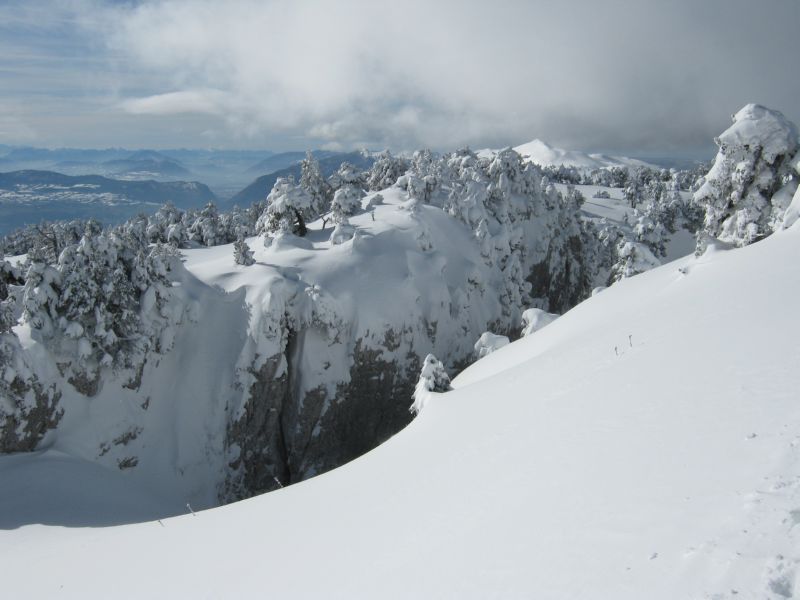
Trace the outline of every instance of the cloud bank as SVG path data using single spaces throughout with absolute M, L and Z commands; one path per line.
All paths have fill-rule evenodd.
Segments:
M 111 107 L 129 122 L 192 122 L 194 129 L 181 131 L 187 146 L 201 137 L 200 130 L 215 130 L 243 143 L 265 146 L 278 139 L 285 146 L 305 147 L 327 143 L 398 148 L 506 145 L 539 137 L 566 147 L 634 152 L 704 147 L 727 126 L 729 115 L 748 102 L 761 102 L 783 111 L 792 119 L 800 119 L 800 79 L 791 73 L 800 15 L 798 0 L 646 0 L 484 1 L 248 0 L 172 0 L 113 3 L 86 0 L 78 5 L 84 34 L 98 40 L 119 74 Z

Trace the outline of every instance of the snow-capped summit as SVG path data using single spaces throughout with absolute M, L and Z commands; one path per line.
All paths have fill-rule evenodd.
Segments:
M 514 150 L 524 157 L 542 166 L 557 166 L 561 165 L 582 168 L 594 169 L 616 167 L 634 167 L 643 166 L 652 168 L 654 165 L 632 158 L 593 153 L 591 154 L 579 151 L 556 148 L 546 142 L 539 139 L 535 139 L 527 143 L 514 147 Z

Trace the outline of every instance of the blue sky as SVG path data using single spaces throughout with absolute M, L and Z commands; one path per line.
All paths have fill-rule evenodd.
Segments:
M 46 146 L 207 147 L 292 149 L 323 147 L 449 148 L 466 143 L 474 147 L 516 144 L 538 137 L 563 147 L 631 153 L 708 153 L 713 137 L 727 126 L 730 115 L 746 102 L 760 102 L 800 120 L 800 79 L 794 72 L 800 13 L 798 0 L 671 0 L 566 0 L 562 2 L 497 0 L 493 2 L 343 1 L 168 0 L 133 2 L 90 0 L 0 1 L 0 143 Z

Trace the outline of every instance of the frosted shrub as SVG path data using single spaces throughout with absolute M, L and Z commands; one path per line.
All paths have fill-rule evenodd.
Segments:
M 253 252 L 243 237 L 239 237 L 234 244 L 234 261 L 237 265 L 248 266 L 252 265 L 256 262 L 253 255 Z
M 423 408 L 425 403 L 432 393 L 437 393 L 446 392 L 451 390 L 450 379 L 446 372 L 442 363 L 432 354 L 428 354 L 424 360 L 419 379 L 414 392 L 414 401 L 409 410 L 414 414 L 418 414 Z

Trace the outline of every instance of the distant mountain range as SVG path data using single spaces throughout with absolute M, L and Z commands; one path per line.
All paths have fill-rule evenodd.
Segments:
M 270 156 L 249 168 L 246 172 L 262 175 L 272 173 L 299 163 L 305 158 L 306 152 L 285 152 Z M 339 154 L 331 151 L 315 150 L 311 152 L 314 157 L 320 160 Z
M 132 151 L 116 148 L 102 150 L 25 148 L 0 146 L 0 180 L 0 236 L 24 225 L 43 221 L 94 218 L 109 224 L 118 223 L 140 212 L 151 213 L 168 200 L 180 208 L 197 208 L 212 200 L 225 209 L 234 205 L 247 206 L 266 197 L 279 176 L 292 175 L 299 180 L 304 151 L 279 153 L 247 151 L 185 150 L 158 151 L 148 150 Z M 311 153 L 319 160 L 323 174 L 327 177 L 337 170 L 342 162 L 347 161 L 362 169 L 370 168 L 374 160 L 367 152 L 336 153 L 317 149 Z M 214 182 L 224 192 L 216 195 L 207 184 Z M 31 164 L 36 165 L 47 164 L 48 168 L 14 168 Z M 262 175 L 253 181 L 254 172 Z M 185 180 L 202 178 L 203 182 Z
M 172 177 L 185 177 L 191 175 L 190 171 L 178 161 L 158 152 L 150 150 L 143 150 L 135 153 L 124 159 L 106 161 L 100 164 L 111 174 L 126 179 L 162 179 Z
M 211 187 L 219 195 L 228 197 L 252 181 L 254 174 L 250 169 L 275 153 L 268 150 L 205 150 L 201 149 L 135 150 L 120 148 L 96 149 L 79 149 L 71 148 L 49 149 L 30 147 L 0 146 L 0 171 L 34 170 L 54 171 L 70 175 L 101 175 L 113 179 L 170 181 L 181 180 L 201 181 Z M 282 168 L 289 165 L 284 162 L 274 168 Z M 266 174 L 269 170 L 262 170 L 257 174 Z
M 80 219 L 95 218 L 104 223 L 116 223 L 142 212 L 151 213 L 168 201 L 180 208 L 195 208 L 217 199 L 213 192 L 204 184 L 196 182 L 131 181 L 112 179 L 97 175 L 71 176 L 49 171 L 25 170 L 0 174 L 0 236 L 26 224 L 50 220 Z

